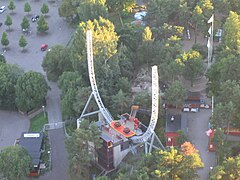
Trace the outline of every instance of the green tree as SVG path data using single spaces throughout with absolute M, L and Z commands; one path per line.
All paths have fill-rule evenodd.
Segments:
M 0 54 L 0 63 L 6 64 L 4 63 L 6 63 L 6 59 L 4 55 Z
M 158 27 L 162 26 L 165 23 L 170 23 L 171 21 L 172 20 L 177 18 L 180 6 L 181 1 L 179 0 L 176 1 L 172 0 L 150 0 L 148 3 L 148 10 L 147 21 L 152 24 L 153 23 Z
M 72 21 L 74 16 L 76 13 L 76 7 L 70 2 L 72 1 L 66 0 L 62 0 L 60 7 L 58 8 L 58 12 L 60 17 L 63 17 L 68 18 L 66 19 Z
M 119 79 L 116 85 L 116 89 L 123 89 L 121 90 L 125 93 L 130 93 L 131 89 L 131 85 L 128 78 L 124 77 L 123 77 Z
M 177 107 L 181 106 L 184 102 L 184 101 L 187 97 L 187 91 L 183 85 L 180 81 L 174 81 L 166 91 L 164 95 L 165 98 L 167 103 L 172 104 L 177 106 L 175 107 Z
M 31 11 L 31 7 L 29 3 L 27 1 L 24 5 L 24 13 L 25 11 L 28 15 Z
M 229 101 L 229 102 L 225 104 L 219 103 L 215 106 L 213 116 L 213 123 L 215 127 L 220 128 L 229 128 L 231 122 L 233 121 L 234 117 L 234 113 L 236 110 L 232 101 Z
M 225 157 L 227 149 L 227 144 L 224 132 L 223 131 L 221 128 L 216 128 L 214 135 L 213 141 L 212 141 L 216 151 L 216 159 L 218 164 L 222 163 L 224 157 Z
M 72 70 L 72 65 L 70 60 L 69 59 L 69 51 L 68 49 L 63 47 L 63 46 L 58 45 L 51 47 L 51 51 L 47 52 L 46 56 L 44 58 L 42 65 L 43 69 L 47 74 L 48 79 L 53 81 L 57 81 L 59 77 L 64 71 L 68 71 Z
M 131 102 L 129 97 L 120 89 L 116 95 L 112 96 L 112 112 L 114 109 L 117 115 L 117 113 L 119 114 L 123 114 L 123 113 L 128 111 L 130 106 L 130 104 Z
M 41 8 L 41 13 L 45 15 L 46 14 L 49 12 L 49 8 L 47 4 L 44 3 Z
M 130 168 L 132 172 L 128 172 L 124 173 L 129 179 L 145 179 L 143 178 L 150 179 L 196 179 L 198 176 L 197 170 L 203 167 L 203 164 L 197 150 L 196 150 L 191 144 L 187 146 L 194 151 L 190 151 L 187 154 L 185 149 L 179 150 L 173 148 L 173 147 L 165 151 L 160 150 L 155 152 L 141 160 L 142 162 L 140 163 L 132 169 Z
M 193 50 L 189 50 L 191 51 L 185 52 L 181 55 L 181 57 L 176 60 L 180 65 L 183 65 L 184 69 L 184 73 L 185 77 L 190 78 L 191 84 L 192 87 L 193 85 L 193 83 L 196 78 L 202 76 L 204 72 L 204 68 L 203 63 L 204 63 L 202 57 L 199 52 Z
M 15 86 L 18 78 L 23 74 L 23 70 L 19 67 L 17 65 L 5 64 L 1 64 L 0 69 L 0 106 L 5 109 L 14 110 L 15 110 L 16 107 L 15 102 Z
M 100 136 L 101 132 L 98 129 L 95 123 L 89 124 L 88 120 L 84 120 L 81 124 L 79 129 L 76 129 L 72 136 L 66 140 L 66 146 L 68 151 L 69 167 L 69 171 L 70 175 L 73 180 L 82 179 L 89 179 L 90 176 L 91 160 L 94 160 L 95 154 L 95 150 L 101 147 L 102 141 L 101 143 Z
M 8 27 L 10 31 L 10 27 L 12 24 L 12 19 L 8 14 L 4 23 L 7 27 L 8 25 Z
M 139 92 L 141 93 L 137 93 L 134 97 L 134 104 L 139 105 L 145 107 L 151 107 L 151 97 L 148 92 Z
M 115 13 L 118 15 L 120 23 L 121 23 L 121 24 L 123 28 L 123 23 L 121 15 L 121 13 L 124 9 L 126 13 L 131 11 L 133 7 L 136 2 L 136 0 L 124 0 L 120 1 L 116 0 L 106 0 L 106 4 L 108 8 L 108 9 L 110 12 Z
M 137 59 L 139 62 L 139 66 L 146 63 L 147 61 L 147 65 L 148 67 L 149 63 L 152 63 L 153 60 L 156 55 L 156 53 L 154 51 L 154 40 L 152 36 L 152 32 L 150 28 L 150 27 L 147 26 L 143 31 L 142 36 L 142 42 L 138 49 Z
M 77 10 L 77 15 L 80 21 L 85 21 L 97 19 L 98 21 L 99 17 L 107 17 L 107 9 L 106 5 L 105 0 L 98 0 L 96 1 L 90 0 L 86 1 L 84 1 L 78 5 Z
M 5 45 L 5 49 L 9 44 L 9 42 L 8 37 L 6 32 L 3 32 L 1 40 L 1 43 L 4 47 Z
M 0 165 L 1 173 L 9 180 L 19 180 L 25 178 L 30 171 L 31 163 L 31 158 L 27 153 L 22 147 L 17 145 L 18 146 L 10 146 L 3 149 L 0 153 Z
M 24 36 L 22 34 L 19 40 L 19 45 L 22 49 L 23 51 L 25 47 L 26 47 L 27 43 L 27 42 Z
M 40 73 L 30 71 L 28 72 L 23 74 L 17 81 L 15 89 L 16 89 L 16 103 L 19 110 L 24 111 L 28 111 L 38 107 L 41 107 L 44 101 L 47 94 L 49 88 L 45 79 L 43 75 Z
M 215 167 L 214 167 L 210 174 L 210 178 L 213 180 L 232 180 L 239 179 L 240 177 L 240 170 L 239 172 L 240 166 L 240 155 L 239 155 L 235 157 L 229 157 L 221 164 L 223 165 L 219 165 Z
M 37 31 L 40 32 L 46 32 L 49 28 L 48 24 L 45 19 L 43 15 L 41 15 L 38 22 L 36 23 L 38 24 L 37 27 Z
M 21 28 L 24 29 L 28 29 L 30 25 L 29 21 L 25 15 L 24 17 L 21 24 Z
M 240 26 L 240 18 L 238 14 L 234 12 L 230 11 L 229 15 L 224 24 L 223 28 L 224 32 L 223 41 L 222 41 L 225 48 L 233 52 L 236 52 L 238 55 L 240 52 L 240 31 L 238 27 Z
M 12 13 L 13 11 L 16 7 L 13 1 L 11 0 L 9 3 L 8 7 L 10 11 L 11 9 Z
M 90 94 L 91 90 L 89 87 L 85 88 L 86 84 L 83 80 L 81 75 L 77 72 L 68 72 L 66 71 L 59 77 L 58 84 L 62 92 L 61 101 L 61 107 L 64 119 L 65 118 L 74 118 L 78 116 L 81 112 Z M 78 98 L 82 99 L 80 102 Z
M 108 65 L 107 63 L 112 56 L 117 53 L 117 45 L 118 37 L 115 31 L 114 30 L 114 25 L 109 20 L 99 17 L 101 18 L 97 21 L 98 20 L 83 22 L 81 22 L 73 38 L 73 42 L 71 48 L 71 59 L 74 69 L 83 73 L 83 75 L 85 71 L 87 74 L 85 66 L 87 64 L 85 64 L 81 62 L 86 62 L 86 31 L 90 29 L 92 30 L 93 48 L 93 53 L 96 64 L 100 60 L 98 68 L 103 68 L 102 73 L 103 71 L 105 75 L 106 74 L 106 70 L 111 70 Z M 116 73 L 115 69 L 114 70 Z

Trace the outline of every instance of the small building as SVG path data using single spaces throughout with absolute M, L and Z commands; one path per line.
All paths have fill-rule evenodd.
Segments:
M 44 135 L 43 132 L 25 132 L 21 134 L 21 138 L 19 140 L 19 145 L 23 147 L 28 153 L 32 159 L 32 164 L 33 166 L 31 171 L 29 175 L 32 176 L 38 176 L 39 174 L 40 166 L 42 151 L 43 139 Z
M 177 131 L 182 130 L 182 127 L 181 114 L 175 114 L 169 113 L 167 114 L 166 115 L 166 130 L 165 134 L 166 142 L 166 147 L 176 146 L 180 146 L 179 145 L 177 142 L 177 138 L 179 135 Z

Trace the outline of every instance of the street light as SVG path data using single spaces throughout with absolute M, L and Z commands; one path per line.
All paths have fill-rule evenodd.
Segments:
M 44 104 L 42 107 L 44 115 L 44 119 L 46 117 L 45 108 Z

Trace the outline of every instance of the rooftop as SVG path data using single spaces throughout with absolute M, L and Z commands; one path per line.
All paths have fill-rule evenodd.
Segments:
M 29 132 L 23 132 L 19 141 L 19 145 L 21 145 L 28 153 L 31 156 L 33 165 L 39 165 L 40 161 L 41 153 L 41 149 L 43 138 L 43 133 L 41 132 L 35 132 L 27 133 Z
M 170 114 L 166 114 L 166 132 L 178 132 L 176 131 L 181 130 L 181 114 L 174 114 L 168 113 Z

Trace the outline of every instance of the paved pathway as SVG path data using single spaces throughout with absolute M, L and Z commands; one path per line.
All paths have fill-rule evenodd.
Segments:
M 0 150 L 7 146 L 11 146 L 14 145 L 15 140 L 20 137 L 22 132 L 27 132 L 29 128 L 29 122 L 28 117 L 20 114 L 20 113 L 12 111 L 6 111 L 0 110 Z
M 67 171 L 68 170 L 68 166 L 67 153 L 64 147 L 65 147 L 64 140 L 65 140 L 65 136 L 62 128 L 60 129 L 50 130 L 49 133 L 51 145 L 51 154 L 52 164 L 52 171 L 43 175 L 38 178 L 40 180 L 69 180 L 70 178 Z
M 211 110 L 202 110 L 198 113 L 183 113 L 183 118 L 186 118 L 188 121 L 188 135 L 189 139 L 196 147 L 199 151 L 202 161 L 204 164 L 204 168 L 199 170 L 198 175 L 199 173 L 199 180 L 207 180 L 210 171 L 210 167 L 212 167 L 216 165 L 215 158 L 215 153 L 211 152 L 208 152 L 208 135 L 207 137 L 206 132 L 208 129 L 209 119 L 211 115 Z M 194 82 L 194 85 L 195 86 L 191 87 L 190 82 L 186 80 L 182 80 L 186 86 L 187 89 L 193 91 L 200 91 L 205 94 L 206 84 L 208 80 L 204 77 L 202 77 L 202 78 Z M 183 43 L 183 50 L 186 51 L 190 49 L 194 44 L 194 38 L 195 40 L 194 34 L 195 33 L 191 32 L 191 39 L 189 40 L 184 40 Z M 207 41 L 205 37 L 203 35 L 199 35 L 197 38 L 197 43 L 202 45 L 206 45 Z
M 200 170 L 199 171 L 200 180 L 206 180 L 208 179 L 208 175 L 210 171 L 210 167 L 216 166 L 215 165 L 215 153 L 211 152 L 208 152 L 208 135 L 207 137 L 206 132 L 208 129 L 209 118 L 211 115 L 211 110 L 202 110 L 198 113 L 183 113 L 187 116 L 188 122 L 188 127 L 189 129 L 188 136 L 190 140 L 196 147 L 199 151 L 202 161 L 204 164 L 204 168 Z

